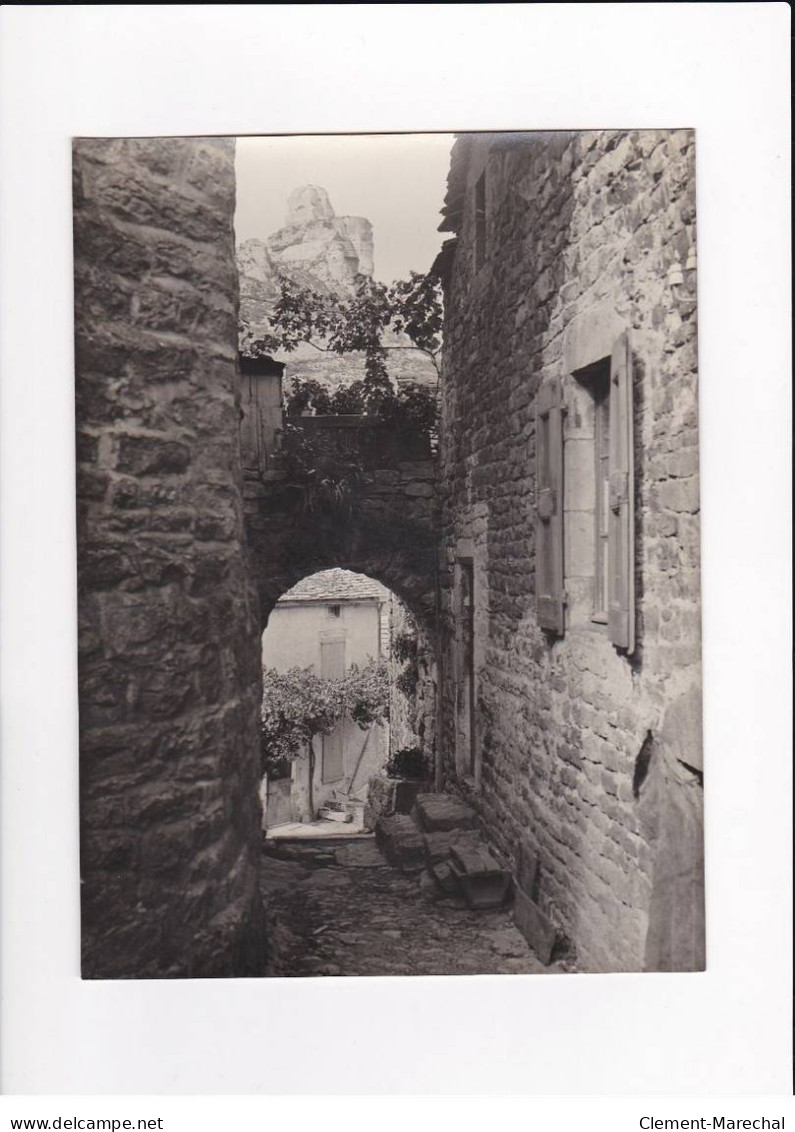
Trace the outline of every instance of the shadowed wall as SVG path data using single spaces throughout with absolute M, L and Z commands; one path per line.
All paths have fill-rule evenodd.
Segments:
M 237 311 L 238 286 L 234 252 L 234 141 L 211 139 L 77 140 L 74 158 L 81 837 L 83 975 L 90 977 L 224 976 L 259 973 L 262 951 L 257 875 L 260 819 L 258 796 L 259 611 L 245 564 L 238 432 Z

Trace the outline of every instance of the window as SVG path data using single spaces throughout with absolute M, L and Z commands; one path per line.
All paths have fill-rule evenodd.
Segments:
M 338 604 L 334 605 L 330 605 L 328 608 L 328 612 L 331 617 L 339 618 L 341 614 L 341 606 Z
M 478 272 L 485 262 L 487 247 L 486 181 L 486 175 L 484 170 L 476 183 L 475 190 L 475 271 Z
M 536 607 L 539 627 L 563 637 L 566 625 L 606 624 L 611 642 L 631 654 L 635 645 L 634 558 L 634 466 L 632 357 L 628 334 L 622 334 L 609 356 L 576 372 L 566 392 L 573 411 L 567 414 L 560 380 L 544 382 L 536 397 Z

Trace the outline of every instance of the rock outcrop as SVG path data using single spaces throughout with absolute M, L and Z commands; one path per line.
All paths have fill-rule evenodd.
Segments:
M 237 257 L 240 285 L 240 319 L 242 336 L 249 332 L 258 338 L 270 332 L 269 316 L 279 296 L 282 280 L 288 280 L 296 286 L 325 294 L 348 294 L 353 292 L 357 275 L 372 276 L 374 268 L 374 242 L 371 222 L 363 217 L 336 215 L 326 190 L 317 185 L 305 185 L 294 190 L 288 198 L 284 226 L 264 239 L 250 238 L 237 247 Z M 277 355 L 286 365 L 285 388 L 292 376 L 317 379 L 335 387 L 364 377 L 363 355 L 330 356 L 302 343 L 294 352 Z M 390 373 L 398 383 L 409 381 L 432 385 L 436 384 L 436 373 L 430 360 L 421 354 L 402 348 L 409 344 L 405 335 L 394 335 L 389 343 L 402 349 L 390 357 Z
M 262 241 L 251 237 L 238 247 L 237 255 L 240 274 L 241 320 L 245 328 L 260 333 L 266 331 L 268 312 L 277 298 L 282 278 L 299 286 L 330 293 L 352 290 L 357 274 L 373 275 L 373 235 L 371 222 L 364 217 L 336 216 L 326 190 L 320 186 L 306 185 L 293 191 L 288 198 L 285 225 Z

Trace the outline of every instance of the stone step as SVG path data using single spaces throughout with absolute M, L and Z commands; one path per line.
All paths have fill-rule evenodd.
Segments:
M 457 841 L 452 845 L 451 854 L 454 863 L 459 870 L 468 876 L 473 877 L 488 876 L 502 874 L 506 872 L 484 845 L 470 842 Z
M 420 828 L 426 833 L 476 828 L 477 818 L 475 811 L 463 802 L 443 794 L 418 794 L 412 812 L 412 816 Z
M 378 819 L 375 828 L 376 841 L 390 863 L 406 872 L 420 872 L 425 866 L 425 844 L 421 833 L 408 815 L 393 815 L 388 817 Z
M 507 900 L 510 891 L 512 880 L 510 872 L 502 867 L 483 844 L 461 840 L 452 844 L 450 866 L 457 880 L 460 889 L 469 907 L 475 909 L 497 908 Z
M 496 871 L 477 872 L 470 874 L 464 871 L 454 858 L 450 863 L 450 868 L 457 882 L 459 890 L 464 897 L 469 908 L 473 910 L 485 910 L 501 907 L 509 897 L 511 886 L 511 873 L 498 867 Z
M 480 834 L 475 830 L 467 830 L 456 829 L 447 831 L 439 831 L 423 834 L 427 861 L 429 865 L 438 863 L 447 860 L 451 857 L 453 845 L 458 844 L 466 844 L 474 847 L 483 845 Z

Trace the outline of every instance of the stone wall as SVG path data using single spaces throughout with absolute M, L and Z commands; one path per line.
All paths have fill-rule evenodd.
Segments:
M 83 975 L 89 977 L 227 976 L 258 973 L 262 955 L 258 877 L 260 814 L 258 796 L 259 613 L 245 558 L 238 431 L 237 278 L 234 250 L 234 142 L 214 139 L 77 140 L 74 147 L 74 172 L 81 840 Z
M 409 697 L 397 686 L 396 681 L 411 669 L 411 658 L 395 657 L 394 646 L 389 656 L 389 664 L 391 685 L 390 694 L 390 754 L 407 747 L 420 745 L 417 731 L 419 703 L 416 692 Z M 390 602 L 389 614 L 390 636 L 393 643 L 400 639 L 417 641 L 418 631 L 413 619 L 403 603 L 393 598 Z
M 247 479 L 244 485 L 246 529 L 264 626 L 271 609 L 282 595 L 304 577 L 338 566 L 375 579 L 393 591 L 430 632 L 435 620 L 437 514 L 435 494 L 436 462 L 430 461 L 399 461 L 395 466 L 366 470 L 351 497 L 336 508 L 314 503 L 305 483 L 292 481 L 284 474 Z
M 659 946 L 648 944 L 650 908 L 677 904 L 654 893 L 675 872 L 652 810 L 664 809 L 687 827 L 692 863 L 691 905 L 701 901 L 700 727 L 697 707 L 677 754 L 657 740 L 667 708 L 681 697 L 700 696 L 699 506 L 696 365 L 694 134 L 689 131 L 604 132 L 462 137 L 455 145 L 445 214 L 458 240 L 447 249 L 445 352 L 440 467 L 445 552 L 444 760 L 447 780 L 472 797 L 496 848 L 511 859 L 521 838 L 540 856 L 539 903 L 569 940 L 583 970 L 643 969 L 644 963 L 673 969 L 703 966 L 703 948 L 670 950 L 662 964 Z M 617 335 L 632 333 L 634 372 L 636 649 L 623 654 L 586 612 L 594 580 L 578 561 L 592 556 L 593 520 L 581 522 L 586 505 L 577 500 L 576 437 L 588 439 L 588 423 L 581 417 L 575 372 L 610 355 Z M 535 611 L 535 400 L 540 384 L 559 377 L 570 410 L 564 424 L 566 627 L 561 637 L 540 630 Z M 470 777 L 456 770 L 454 561 L 471 557 L 474 572 L 475 770 Z M 486 172 L 485 218 L 478 224 L 476 184 Z M 656 803 L 642 801 L 653 787 Z

